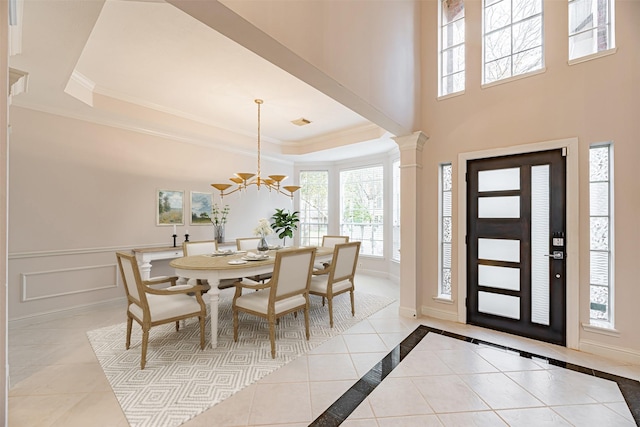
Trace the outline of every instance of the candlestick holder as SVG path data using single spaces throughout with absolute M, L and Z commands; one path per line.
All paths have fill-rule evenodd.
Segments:
M 184 237 L 185 235 L 185 242 L 189 242 L 189 234 L 185 234 Z
M 176 247 L 176 241 L 177 235 L 175 234 L 172 235 L 173 239 L 173 247 Z

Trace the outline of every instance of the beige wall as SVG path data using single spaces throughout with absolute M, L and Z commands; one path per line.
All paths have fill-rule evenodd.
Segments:
M 426 310 L 447 311 L 455 314 L 457 306 L 440 304 L 432 299 L 437 293 L 437 210 L 438 164 L 452 161 L 454 169 L 454 189 L 461 191 L 462 182 L 457 181 L 458 154 L 496 148 L 576 137 L 579 142 L 579 216 L 568 221 L 577 221 L 580 233 L 579 254 L 579 322 L 589 323 L 589 226 L 588 147 L 593 143 L 613 141 L 615 153 L 615 326 L 621 335 L 614 337 L 580 330 L 580 347 L 591 350 L 600 346 L 630 353 L 633 358 L 640 361 L 640 335 L 637 328 L 637 303 L 640 299 L 640 290 L 637 279 L 640 275 L 640 181 L 637 171 L 640 154 L 638 112 L 640 108 L 640 56 L 639 41 L 640 3 L 632 0 L 616 1 L 616 36 L 617 52 L 613 55 L 573 65 L 567 64 L 567 3 L 562 1 L 544 1 L 545 51 L 546 72 L 529 77 L 486 88 L 481 88 L 481 0 L 466 1 L 466 89 L 463 95 L 437 100 L 436 31 L 424 31 L 425 51 L 423 81 L 423 131 L 429 135 L 424 154 L 426 196 L 420 214 L 431 226 L 426 228 L 424 241 L 431 242 L 422 255 L 426 291 L 422 303 Z M 422 28 L 437 28 L 437 1 L 424 2 Z M 459 259 L 453 249 L 453 295 L 456 300 L 465 297 L 457 292 L 459 285 L 466 278 L 457 276 Z M 462 229 L 455 213 L 459 206 L 454 206 L 454 243 Z
M 227 152 L 161 138 L 143 133 L 100 125 L 13 106 L 11 112 L 9 231 L 9 318 L 13 319 L 118 298 L 124 295 L 121 287 L 115 287 L 115 249 L 172 244 L 172 226 L 155 226 L 156 193 L 158 189 L 184 190 L 187 199 L 185 208 L 189 209 L 190 191 L 211 192 L 210 182 L 224 182 L 237 171 L 256 171 L 256 153 Z M 270 195 L 264 188 L 258 193 L 253 189 L 241 197 L 236 194 L 223 199 L 231 208 L 226 234 L 228 240 L 251 235 L 259 218 L 272 216 L 275 207 L 293 209 L 289 197 Z M 185 226 L 178 226 L 178 245 L 184 239 L 183 235 L 188 229 L 191 240 L 213 239 L 213 226 L 189 225 L 188 213 Z M 262 173 L 293 175 L 293 165 L 271 160 L 262 156 Z M 165 266 L 159 273 L 172 273 L 161 261 L 158 266 Z M 29 301 L 23 301 L 23 283 Z
M 419 127 L 420 117 L 420 27 L 420 2 L 412 0 L 340 1 L 307 1 L 299 2 L 284 0 L 259 1 L 245 0 L 223 0 L 222 3 L 264 32 L 337 83 L 333 86 L 314 78 L 312 72 L 276 55 L 268 49 L 256 53 L 266 57 L 282 68 L 331 96 L 375 123 L 393 133 L 407 133 Z M 384 121 L 379 120 L 378 112 L 382 114 Z M 180 1 L 171 1 L 179 6 Z
M 481 0 L 466 1 L 467 31 L 467 83 L 464 95 L 441 100 L 437 99 L 437 1 L 405 2 L 306 2 L 293 6 L 287 1 L 254 2 L 228 0 L 223 3 L 361 97 L 402 123 L 412 114 L 408 106 L 420 104 L 412 110 L 422 115 L 410 128 L 422 130 L 430 137 L 424 149 L 423 204 L 414 215 L 425 221 L 424 242 L 431 242 L 420 256 L 423 281 L 416 290 L 426 311 L 449 312 L 457 319 L 457 305 L 439 304 L 432 299 L 437 293 L 437 204 L 437 173 L 440 162 L 452 162 L 457 169 L 457 154 L 569 138 L 578 138 L 579 217 L 572 218 L 580 232 L 578 292 L 579 308 L 570 308 L 580 314 L 578 322 L 589 323 L 588 148 L 591 143 L 613 141 L 615 146 L 616 298 L 616 323 L 621 335 L 616 338 L 584 331 L 577 325 L 571 325 L 579 332 L 580 346 L 594 350 L 596 346 L 631 349 L 633 358 L 639 359 L 640 339 L 634 329 L 634 307 L 640 292 L 632 280 L 639 275 L 640 234 L 636 212 L 640 206 L 639 180 L 634 174 L 634 166 L 640 158 L 639 146 L 634 139 L 640 132 L 640 122 L 636 119 L 640 99 L 638 43 L 640 39 L 636 23 L 640 21 L 640 3 L 630 0 L 617 0 L 617 54 L 572 66 L 567 64 L 567 6 L 565 1 L 549 0 L 544 2 L 545 50 L 545 72 L 534 76 L 485 88 L 481 88 Z M 410 79 L 403 57 L 407 52 L 421 52 L 420 64 L 414 63 L 413 69 L 423 79 L 412 84 L 414 95 L 405 93 L 407 86 L 397 84 L 396 78 Z M 419 13 L 422 20 L 411 37 L 397 38 L 412 20 Z M 458 259 L 453 257 L 454 298 L 463 298 L 456 293 Z M 376 43 L 380 34 L 386 42 L 401 41 L 395 44 Z M 373 31 L 362 32 L 367 22 Z M 460 230 L 454 225 L 454 239 Z M 396 109 L 398 100 L 405 106 Z M 419 103 L 410 100 L 420 97 Z

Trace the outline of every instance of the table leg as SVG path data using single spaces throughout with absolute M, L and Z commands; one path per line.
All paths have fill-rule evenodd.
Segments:
M 150 274 L 152 265 L 151 264 L 149 260 L 144 260 L 144 259 L 137 265 L 139 265 L 139 269 L 142 280 L 149 280 L 150 278 Z
M 218 318 L 218 310 L 220 289 L 218 288 L 219 280 L 215 281 L 209 280 L 211 288 L 205 295 L 209 297 L 209 305 L 210 327 L 211 347 L 213 348 L 217 347 Z

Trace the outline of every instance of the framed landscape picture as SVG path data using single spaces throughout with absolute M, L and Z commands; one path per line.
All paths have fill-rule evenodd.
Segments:
M 195 225 L 211 225 L 210 216 L 211 218 L 213 199 L 213 193 L 207 193 L 191 191 L 191 209 L 190 224 Z
M 184 225 L 184 191 L 180 190 L 157 190 L 157 200 L 156 213 L 157 225 Z

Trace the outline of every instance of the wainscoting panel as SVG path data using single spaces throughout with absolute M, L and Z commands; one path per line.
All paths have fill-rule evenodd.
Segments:
M 8 263 L 8 315 L 10 321 L 22 319 L 26 320 L 33 317 L 86 307 L 123 298 L 125 295 L 116 261 L 115 252 L 121 248 L 85 248 L 76 250 L 21 253 L 10 253 Z
M 115 263 L 108 265 L 100 265 L 25 273 L 21 273 L 22 283 L 22 302 L 32 301 L 40 299 L 64 296 L 78 293 L 89 292 L 117 287 L 117 266 Z

